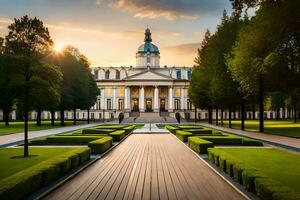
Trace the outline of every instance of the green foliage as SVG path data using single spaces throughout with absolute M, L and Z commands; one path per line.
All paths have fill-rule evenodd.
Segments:
M 86 144 L 91 141 L 103 138 L 105 136 L 79 136 L 75 135 L 73 136 L 50 136 L 46 138 L 46 144 L 51 145 L 70 145 Z
M 111 137 L 103 137 L 103 138 L 89 142 L 88 145 L 92 150 L 93 153 L 95 153 L 99 154 L 104 152 L 112 146 L 112 144 L 113 138 Z
M 109 137 L 110 135 L 112 137 L 114 142 L 118 142 L 122 140 L 125 136 L 125 130 L 119 130 L 109 133 Z
M 114 131 L 116 129 L 102 129 L 93 128 L 89 129 L 86 129 L 82 130 L 82 134 L 108 134 Z
M 1 158 L 1 162 L 5 160 L 5 164 L 7 168 L 18 168 L 17 171 L 6 175 L 7 177 L 0 181 L 0 198 L 4 200 L 7 199 L 22 199 L 31 193 L 35 191 L 49 183 L 70 170 L 73 166 L 74 167 L 78 166 L 78 159 L 80 155 L 83 162 L 89 159 L 90 152 L 90 148 L 81 148 L 73 149 L 75 148 L 65 149 L 55 149 L 39 148 L 35 148 L 30 151 L 39 155 L 35 157 L 12 159 L 8 156 L 13 152 L 14 156 L 16 152 L 21 153 L 20 149 L 1 149 L 0 153 L 2 154 Z M 13 165 L 18 162 L 22 162 L 22 167 Z M 43 157 L 44 161 L 39 162 L 40 158 L 38 157 Z
M 188 146 L 193 150 L 199 154 L 205 154 L 207 153 L 207 149 L 210 148 L 214 147 L 214 144 L 213 143 L 206 140 L 200 139 L 202 138 L 194 137 L 189 137 L 188 140 Z
M 300 161 L 299 156 L 298 155 L 276 149 L 264 148 L 236 148 L 232 149 L 228 148 L 224 149 L 208 148 L 209 160 L 221 167 L 221 169 L 227 173 L 236 180 L 243 184 L 246 189 L 257 194 L 260 199 L 299 199 L 300 195 L 298 188 L 300 178 L 299 177 L 299 168 L 296 167 Z

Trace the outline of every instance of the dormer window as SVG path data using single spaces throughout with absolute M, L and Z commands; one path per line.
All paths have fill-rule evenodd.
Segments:
M 120 78 L 120 71 L 118 70 L 116 70 L 116 77 L 115 78 L 119 80 Z
M 110 79 L 110 71 L 108 69 L 105 73 L 105 79 Z
M 176 78 L 177 80 L 181 80 L 181 71 L 182 70 L 178 69 L 176 71 Z

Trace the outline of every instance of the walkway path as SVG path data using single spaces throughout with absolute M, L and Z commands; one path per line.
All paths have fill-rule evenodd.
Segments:
M 202 123 L 199 124 L 206 127 L 208 127 L 218 129 L 218 130 L 223 131 L 234 134 L 248 137 L 256 139 L 259 139 L 264 141 L 273 143 L 281 146 L 284 147 L 290 148 L 299 152 L 300 152 L 300 139 L 296 138 L 287 137 L 276 135 L 267 134 L 256 132 L 242 131 L 240 130 L 227 128 L 213 125 Z
M 145 124 L 143 128 L 138 129 L 134 130 L 134 132 L 132 133 L 139 134 L 149 134 L 147 133 L 156 134 L 165 133 L 169 133 L 169 131 L 165 129 L 159 129 L 154 122 L 154 124 L 146 123 L 148 124 Z
M 133 134 L 122 143 L 105 156 L 99 160 L 69 181 L 62 185 L 43 199 L 63 200 L 68 199 L 76 200 L 74 199 L 110 199 L 141 199 L 145 200 L 150 199 L 197 199 L 224 200 L 245 199 L 244 196 L 230 185 L 207 165 L 206 163 L 194 154 L 182 143 L 173 136 L 169 134 Z
M 92 123 L 90 124 L 80 125 L 72 126 L 68 126 L 57 128 L 43 130 L 35 131 L 29 131 L 28 133 L 28 137 L 29 139 L 46 136 L 67 132 L 79 129 L 86 128 L 98 125 L 101 123 Z M 24 139 L 24 133 L 14 133 L 16 134 L 12 134 L 0 136 L 0 147 L 8 146 L 22 142 Z

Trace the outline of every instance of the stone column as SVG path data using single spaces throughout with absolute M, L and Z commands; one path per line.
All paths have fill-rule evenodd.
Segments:
M 154 91 L 154 107 L 153 105 L 154 109 L 154 112 L 158 112 L 159 111 L 159 107 L 158 103 L 159 99 L 159 91 L 157 86 L 155 86 Z
M 144 112 L 145 110 L 145 95 L 144 86 L 142 86 L 140 87 L 139 96 L 139 108 L 140 112 Z
M 131 108 L 129 107 L 131 107 L 130 104 L 130 88 L 131 87 L 127 86 L 125 88 L 125 103 L 124 101 L 125 105 L 125 110 L 129 112 Z
M 183 86 L 181 89 L 181 101 L 180 99 L 181 105 L 181 110 L 185 109 L 185 99 L 184 96 L 185 98 L 184 91 L 185 93 L 184 89 L 185 90 Z
M 112 109 L 116 109 L 116 89 L 117 88 L 113 87 L 113 94 L 112 105 Z
M 103 88 L 101 88 L 101 97 L 100 108 L 101 110 L 105 109 L 105 89 Z
M 168 89 L 168 103 L 169 101 L 168 108 L 169 112 L 172 112 L 174 108 L 173 107 L 173 88 L 171 85 Z

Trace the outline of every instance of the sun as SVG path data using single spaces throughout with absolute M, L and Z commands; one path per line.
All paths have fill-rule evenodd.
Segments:
M 54 48 L 55 52 L 59 53 L 63 50 L 63 46 L 61 45 L 55 45 Z

